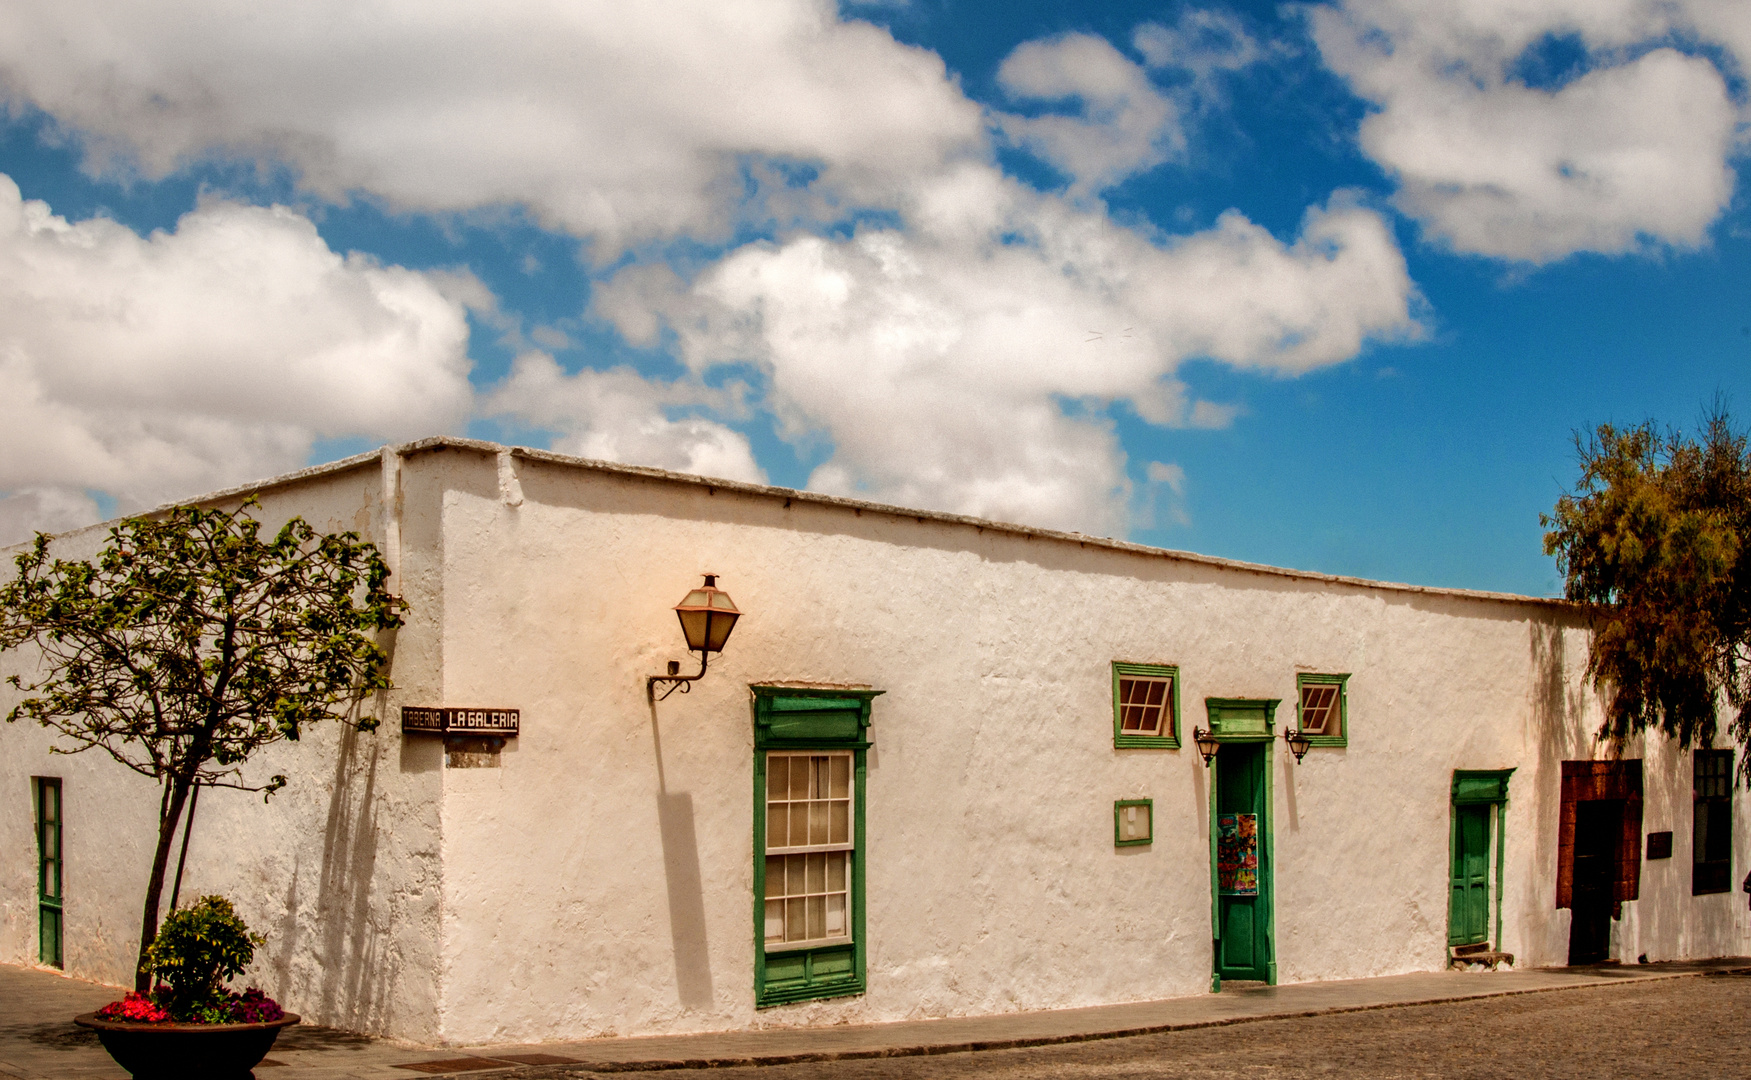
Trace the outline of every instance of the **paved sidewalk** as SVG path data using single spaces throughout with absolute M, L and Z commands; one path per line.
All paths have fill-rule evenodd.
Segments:
M 469 1048 L 416 1048 L 307 1025 L 287 1030 L 257 1073 L 259 1080 L 403 1080 L 423 1075 L 562 1076 L 578 1072 L 619 1072 L 890 1057 L 1038 1046 L 1233 1024 L 1262 1019 L 1309 1016 L 1515 994 L 1572 990 L 1751 968 L 1751 958 L 1701 962 L 1495 972 L 1444 972 L 1225 991 L 1219 994 L 1101 1007 L 870 1025 L 590 1040 L 513 1047 Z M 0 1077 L 125 1080 L 126 1074 L 111 1061 L 93 1036 L 69 1023 L 71 1015 L 98 1007 L 120 995 L 116 989 L 70 979 L 48 971 L 0 965 Z

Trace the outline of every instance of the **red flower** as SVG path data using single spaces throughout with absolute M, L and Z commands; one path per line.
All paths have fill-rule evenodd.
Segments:
M 170 1021 L 170 1014 L 147 998 L 135 992 L 128 992 L 123 1000 L 107 1005 L 96 1014 L 98 1019 L 140 1023 L 157 1023 Z

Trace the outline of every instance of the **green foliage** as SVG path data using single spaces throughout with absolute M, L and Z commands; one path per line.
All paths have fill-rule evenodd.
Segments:
M 231 1018 L 230 999 L 222 984 L 245 970 L 264 938 L 251 932 L 226 898 L 206 895 L 187 906 L 176 909 L 166 917 L 146 955 L 150 965 L 170 990 L 159 996 L 158 1004 L 169 1011 L 174 1020 L 224 1023 Z
M 100 748 L 131 769 L 154 778 L 186 777 L 203 785 L 274 791 L 286 782 L 282 775 L 257 784 L 245 782 L 238 767 L 256 748 L 283 738 L 295 740 L 306 723 L 338 715 L 369 731 L 377 722 L 354 712 L 363 698 L 390 685 L 374 632 L 401 625 L 386 587 L 388 569 L 373 545 L 350 533 L 322 535 L 298 517 L 265 542 L 249 512 L 253 499 L 235 512 L 180 506 L 161 519 L 131 518 L 111 528 L 109 542 L 92 562 L 49 558 L 50 538 L 42 534 L 17 560 L 18 576 L 0 589 L 0 648 L 34 642 L 41 652 L 40 679 L 9 678 L 25 694 L 6 719 L 31 718 L 72 740 L 73 751 Z
M 1732 732 L 1740 743 L 1751 742 L 1751 682 L 1745 665 L 1751 641 L 1751 557 L 1741 558 L 1751 547 L 1751 460 L 1745 438 L 1718 407 L 1696 437 L 1675 431 L 1662 436 L 1650 423 L 1624 430 L 1603 424 L 1590 440 L 1576 440 L 1583 470 L 1575 492 L 1559 499 L 1553 514 L 1543 517 L 1545 553 L 1555 555 L 1566 578 L 1565 596 L 1587 607 L 1593 629 L 1587 673 L 1607 704 L 1602 736 L 1616 741 L 1650 728 L 1664 732 L 1684 747 L 1713 744 L 1721 704 L 1733 707 Z

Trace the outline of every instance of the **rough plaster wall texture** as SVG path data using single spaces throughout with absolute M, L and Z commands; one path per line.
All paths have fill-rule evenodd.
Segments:
M 882 1019 L 1062 1006 L 1201 992 L 1209 975 L 1208 779 L 1194 751 L 1113 751 L 1108 663 L 1116 658 L 1181 664 L 1184 737 L 1202 722 L 1204 696 L 1282 697 L 1278 728 L 1292 722 L 1295 670 L 1351 671 L 1352 746 L 1317 750 L 1299 768 L 1274 753 L 1279 953 L 1283 978 L 1335 978 L 1434 968 L 1444 961 L 1450 770 L 1527 765 L 1529 728 L 1559 742 L 1582 744 L 1579 707 L 1540 717 L 1540 646 L 1573 651 L 1546 608 L 1308 582 L 934 523 L 521 462 L 522 505 L 506 505 L 491 457 L 452 456 L 456 493 L 446 501 L 446 703 L 522 706 L 525 730 L 498 770 L 446 770 L 445 1038 L 468 1041 Z M 777 679 L 865 682 L 889 692 L 876 702 L 869 796 L 870 993 L 856 999 L 752 1011 L 750 723 L 745 684 Z M 682 652 L 670 606 L 710 569 L 749 614 L 708 680 L 650 711 L 642 679 Z M 1509 816 L 1509 941 L 1549 926 L 1552 871 L 1523 843 L 1556 816 L 1525 788 L 1521 773 Z M 1136 853 L 1111 848 L 1111 800 L 1140 794 L 1156 799 L 1156 844 Z M 1575 698 L 1574 676 L 1558 671 L 1556 698 Z
M 363 736 L 335 723 L 310 728 L 298 743 L 270 746 L 250 762 L 246 773 L 257 780 L 282 771 L 292 782 L 266 805 L 259 796 L 216 788 L 203 793 L 190 842 L 182 898 L 217 892 L 232 899 L 247 922 L 269 939 L 242 981 L 258 983 L 310 1020 L 416 1038 L 428 1030 L 436 1012 L 432 929 L 417 932 L 422 906 L 435 929 L 437 773 L 427 768 L 424 780 L 398 767 L 398 738 L 391 727 Z M 155 838 L 159 788 L 93 750 L 71 757 L 48 755 L 48 733 L 14 727 L 0 731 L 7 750 L 0 763 L 19 805 L 0 815 L 8 831 L 23 831 L 26 843 L 7 846 L 7 911 L 29 909 L 28 936 L 8 932 L 6 956 L 24 962 L 35 959 L 34 883 L 26 785 L 29 774 L 58 774 L 66 777 L 67 953 L 69 974 L 131 985 L 141 906 Z M 257 515 L 267 533 L 296 512 L 324 531 L 347 529 L 378 536 L 377 469 L 345 469 L 264 493 Z M 59 540 L 67 554 L 88 558 L 107 538 L 101 526 Z M 398 680 L 414 671 L 405 629 L 391 644 Z M 175 852 L 163 902 L 168 907 Z

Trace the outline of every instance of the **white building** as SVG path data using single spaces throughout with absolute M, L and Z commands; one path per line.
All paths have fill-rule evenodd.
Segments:
M 1099 539 L 437 438 L 203 499 L 227 507 L 255 491 L 266 521 L 299 514 L 323 530 L 356 529 L 383 547 L 407 604 L 381 730 L 363 736 L 331 723 L 263 753 L 251 768 L 293 778 L 273 800 L 216 789 L 201 799 L 182 895 L 223 892 L 268 939 L 252 978 L 310 1020 L 428 1042 L 495 1042 L 887 1020 L 1077 1006 L 1206 993 L 1216 977 L 1293 982 L 1441 969 L 1452 946 L 1488 942 L 1526 967 L 1603 954 L 1628 962 L 1747 953 L 1751 929 L 1737 883 L 1747 859 L 1743 800 L 1708 776 L 1732 755 L 1685 752 L 1652 737 L 1615 760 L 1593 741 L 1599 706 L 1583 679 L 1587 635 L 1571 608 L 1550 600 L 1379 583 L 1268 568 Z M 57 793 L 62 807 L 60 945 L 69 974 L 127 983 L 158 811 L 156 787 L 97 754 L 50 756 L 51 735 L 20 723 L 0 730 L 0 961 L 37 963 L 44 912 L 33 813 Z M 727 648 L 689 692 L 651 703 L 646 680 L 687 653 L 671 607 L 711 572 L 744 613 Z M 518 710 L 519 733 L 501 742 L 401 732 L 402 706 Z M 63 555 L 95 552 L 106 536 L 96 527 L 58 540 Z M 1209 768 L 1192 739 L 1197 727 L 1222 740 Z M 1283 736 L 1298 729 L 1314 744 L 1298 764 Z

